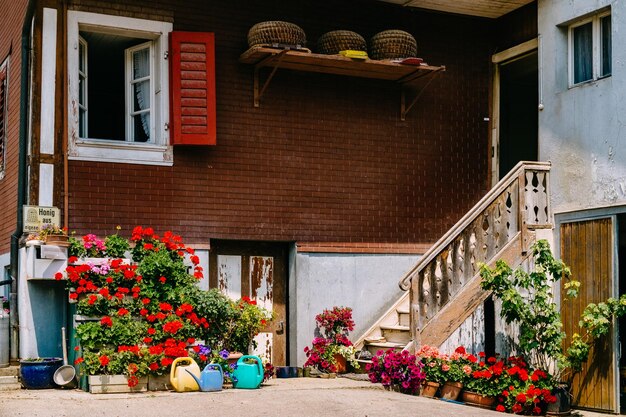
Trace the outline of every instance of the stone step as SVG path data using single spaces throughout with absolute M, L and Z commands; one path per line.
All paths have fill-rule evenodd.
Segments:
M 7 376 L 18 376 L 19 374 L 19 366 L 8 366 L 10 367 L 6 367 L 0 368 L 0 377 Z
M 0 391 L 17 390 L 21 389 L 21 385 L 18 380 L 18 378 L 15 374 L 15 376 L 0 376 Z

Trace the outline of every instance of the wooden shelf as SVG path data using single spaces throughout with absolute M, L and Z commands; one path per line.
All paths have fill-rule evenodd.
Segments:
M 259 107 L 260 99 L 278 68 L 300 71 L 342 75 L 355 77 L 386 80 L 405 84 L 428 75 L 433 76 L 445 70 L 445 66 L 409 65 L 388 61 L 352 59 L 341 55 L 328 55 L 311 53 L 300 50 L 270 48 L 266 47 L 253 47 L 245 52 L 240 56 L 239 63 L 255 65 L 254 78 L 254 107 Z M 415 100 L 408 106 L 404 105 L 405 99 L 405 93 L 404 88 L 402 94 L 401 116 L 402 120 L 420 95 L 421 91 L 416 95 Z M 259 71 L 263 68 L 273 68 L 262 87 L 259 81 Z

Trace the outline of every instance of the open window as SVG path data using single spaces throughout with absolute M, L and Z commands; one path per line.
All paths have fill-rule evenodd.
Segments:
M 167 55 L 168 37 L 173 27 L 170 23 L 73 11 L 68 13 L 68 66 L 69 94 L 68 123 L 70 135 L 68 144 L 70 159 L 131 163 L 172 165 L 172 150 L 169 144 L 169 88 Z

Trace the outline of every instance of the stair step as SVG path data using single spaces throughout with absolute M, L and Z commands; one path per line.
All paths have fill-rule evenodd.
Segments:
M 19 366 L 8 366 L 10 367 L 6 367 L 0 368 L 0 377 L 7 376 L 18 376 L 19 374 Z
M 410 331 L 410 327 L 409 326 L 399 325 L 382 325 L 379 327 L 383 330 L 400 331 L 404 331 L 408 332 Z
M 372 343 L 366 343 L 365 348 L 374 355 L 380 350 L 385 351 L 389 349 L 393 349 L 397 351 L 404 349 L 406 346 L 406 344 L 389 342 L 376 342 Z
M 21 385 L 18 380 L 18 376 L 0 376 L 0 391 L 16 390 L 21 389 Z
M 397 308 L 396 311 L 398 315 L 398 321 L 399 325 L 404 326 L 409 326 L 410 322 L 410 310 L 407 308 Z

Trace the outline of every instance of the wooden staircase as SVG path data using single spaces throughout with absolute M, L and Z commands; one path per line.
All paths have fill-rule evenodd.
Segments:
M 480 288 L 479 264 L 484 263 L 493 266 L 497 260 L 503 259 L 514 268 L 528 258 L 530 246 L 535 242 L 537 229 L 552 229 L 552 215 L 549 204 L 549 163 L 531 162 L 521 162 L 492 189 L 453 227 L 419 259 L 417 263 L 400 281 L 400 287 L 407 292 L 354 344 L 356 348 L 375 352 L 380 349 L 407 349 L 411 351 L 422 345 L 441 346 L 475 311 L 488 298 L 489 293 Z

